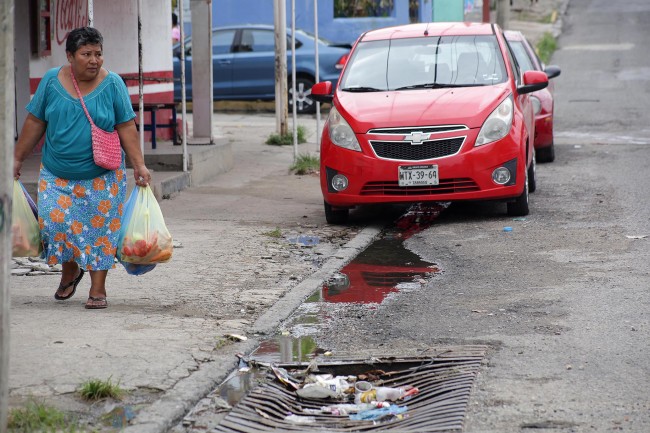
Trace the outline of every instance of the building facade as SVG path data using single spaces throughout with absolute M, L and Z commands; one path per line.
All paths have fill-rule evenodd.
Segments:
M 104 67 L 118 74 L 124 78 L 133 102 L 137 102 L 139 93 L 138 16 L 137 3 L 131 0 L 92 1 L 84 0 L 23 0 L 15 2 L 15 57 L 16 97 L 16 132 L 20 130 L 27 114 L 25 108 L 43 76 L 48 69 L 68 64 L 64 47 L 67 35 L 72 29 L 87 25 L 92 11 L 92 26 L 97 28 L 104 36 Z M 171 43 L 171 2 L 164 0 L 142 0 L 142 31 L 141 35 L 145 101 L 173 102 L 173 77 Z

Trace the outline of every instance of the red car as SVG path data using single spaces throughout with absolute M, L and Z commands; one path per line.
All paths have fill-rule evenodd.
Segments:
M 422 23 L 375 30 L 364 33 L 355 43 L 334 93 L 331 82 L 317 83 L 312 89 L 312 99 L 333 104 L 323 131 L 321 146 L 321 185 L 327 222 L 334 224 L 345 223 L 351 207 L 373 203 L 381 203 L 474 200 L 507 200 L 508 215 L 523 216 L 529 213 L 528 193 L 535 189 L 535 167 L 533 154 L 534 120 L 533 107 L 528 93 L 543 89 L 549 84 L 546 74 L 538 70 L 521 73 L 500 28 L 493 24 L 469 23 Z
M 553 132 L 554 99 L 553 98 L 554 86 L 550 81 L 548 87 L 531 94 L 535 116 L 535 135 L 534 144 L 537 162 L 553 162 L 555 158 Z M 520 31 L 505 31 L 504 34 L 509 43 L 522 72 L 531 70 L 544 71 L 547 75 L 549 80 L 560 75 L 561 70 L 557 65 L 545 66 L 541 61 L 528 41 Z

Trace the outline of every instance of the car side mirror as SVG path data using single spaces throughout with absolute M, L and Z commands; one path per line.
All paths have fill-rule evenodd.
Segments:
M 548 78 L 545 72 L 537 71 L 528 71 L 523 74 L 523 85 L 519 86 L 517 90 L 519 94 L 524 94 L 544 89 L 548 86 Z
M 544 71 L 549 79 L 555 78 L 561 74 L 561 70 L 559 66 L 554 65 L 550 65 L 550 66 L 545 67 Z
M 317 83 L 313 86 L 312 86 L 310 94 L 307 97 L 317 102 L 322 102 L 331 103 L 333 100 L 332 88 L 333 88 L 331 81 L 325 81 Z

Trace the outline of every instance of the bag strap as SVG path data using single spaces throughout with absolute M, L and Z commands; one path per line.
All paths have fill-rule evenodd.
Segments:
M 70 71 L 73 84 L 78 96 L 84 111 L 91 125 L 95 125 L 87 109 L 80 91 L 76 80 L 73 72 L 72 65 L 70 65 Z

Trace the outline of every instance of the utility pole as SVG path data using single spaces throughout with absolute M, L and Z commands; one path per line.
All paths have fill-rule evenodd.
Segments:
M 489 23 L 491 22 L 490 15 L 490 5 L 491 1 L 489 0 L 483 0 L 482 11 L 482 22 L 485 23 Z
M 496 19 L 497 23 L 502 30 L 507 30 L 509 26 L 510 0 L 498 0 L 497 9 L 497 17 Z
M 295 35 L 296 28 L 295 25 L 295 0 L 291 0 L 291 42 L 292 64 L 292 127 L 294 164 L 297 160 L 298 156 L 297 129 L 297 109 L 296 104 L 297 100 L 296 89 L 296 70 Z
M 6 431 L 8 414 L 9 347 L 10 327 L 10 318 L 9 279 L 11 251 L 10 243 L 11 235 L 11 216 L 13 189 L 13 160 L 15 108 L 14 73 L 14 0 L 0 1 L 0 81 L 0 103 L 4 108 L 0 113 L 0 286 L 0 432 Z
M 275 59 L 275 100 L 276 122 L 276 132 L 281 135 L 287 135 L 288 131 L 288 110 L 287 105 L 288 97 L 287 74 L 287 56 L 286 5 L 285 0 L 274 0 Z

